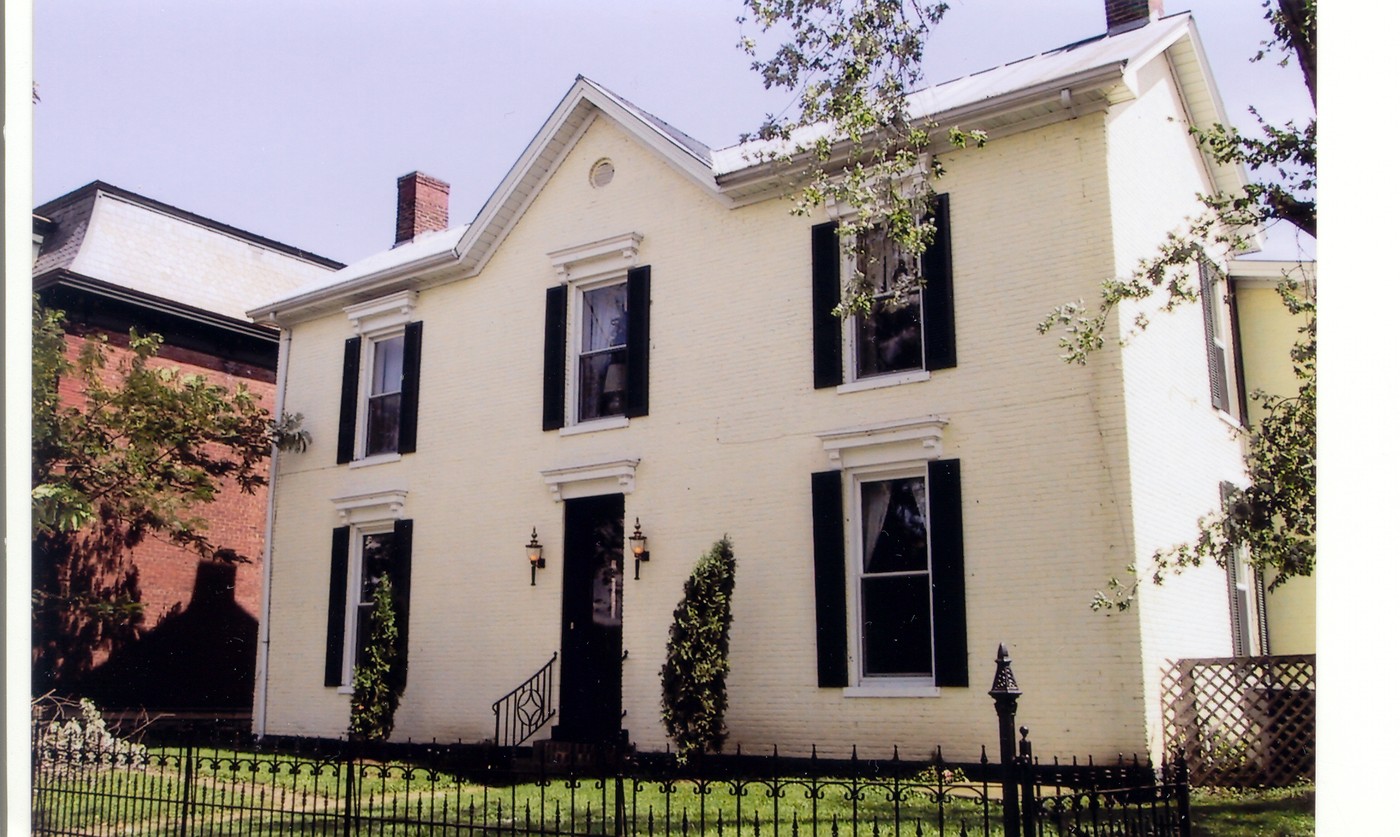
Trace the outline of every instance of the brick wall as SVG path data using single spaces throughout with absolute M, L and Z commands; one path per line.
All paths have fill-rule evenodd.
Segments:
M 241 492 L 235 483 L 224 486 L 217 500 L 195 512 L 208 522 L 208 534 L 215 543 L 252 559 L 250 563 L 237 564 L 233 599 L 239 607 L 255 620 L 260 610 L 262 557 L 266 522 L 266 489 L 249 494 Z M 199 559 L 194 554 L 151 536 L 119 558 L 135 566 L 139 574 L 140 601 L 145 605 L 141 629 L 144 634 L 154 630 L 171 612 L 189 608 Z M 154 364 L 205 376 L 211 383 L 233 389 L 242 384 L 261 399 L 263 406 L 270 408 L 273 400 L 272 371 L 232 362 L 197 352 L 168 346 L 162 348 Z M 125 333 L 97 332 L 78 323 L 70 324 L 66 338 L 68 357 L 75 362 L 86 336 L 96 333 L 105 334 L 109 347 L 109 363 L 101 374 L 106 382 L 113 384 L 120 378 L 119 367 L 133 356 Z M 79 406 L 86 400 L 81 380 L 69 375 L 60 381 L 60 396 L 65 405 Z M 99 666 L 105 662 L 113 649 L 102 647 L 93 662 Z

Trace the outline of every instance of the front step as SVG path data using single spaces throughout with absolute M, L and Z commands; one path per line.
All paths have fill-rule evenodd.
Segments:
M 579 742 L 551 739 L 533 742 L 533 758 L 536 764 L 551 772 L 564 772 L 572 769 L 589 770 L 616 764 L 619 752 L 629 753 L 632 749 L 628 741 L 627 732 L 623 731 L 620 742 Z

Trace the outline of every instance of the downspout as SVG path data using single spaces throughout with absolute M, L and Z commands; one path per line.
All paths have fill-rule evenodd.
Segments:
M 255 699 L 252 729 L 254 736 L 260 739 L 265 735 L 268 698 L 268 663 L 270 643 L 271 586 L 273 559 L 273 528 L 275 520 L 275 497 L 280 450 L 273 444 L 270 456 L 268 489 L 263 556 L 261 598 L 255 681 Z M 289 327 L 280 326 L 273 417 L 279 421 L 283 413 L 290 343 L 292 335 Z M 276 322 L 275 312 L 271 319 Z

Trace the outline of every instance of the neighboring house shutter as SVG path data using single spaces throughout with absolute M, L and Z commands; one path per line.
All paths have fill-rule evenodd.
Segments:
M 414 452 L 416 448 L 420 372 L 422 349 L 422 321 L 407 323 L 405 330 L 403 373 L 401 388 L 399 435 L 398 452 L 401 454 Z
M 337 452 L 337 464 L 346 463 L 354 459 L 356 414 L 359 395 L 359 370 L 361 354 L 361 337 L 346 339 L 344 355 Z
M 390 573 L 393 590 L 393 603 L 398 637 L 397 641 L 398 665 L 390 674 L 391 686 L 401 691 L 406 683 L 408 662 L 409 614 L 411 591 L 411 565 L 413 520 L 397 520 L 394 525 L 394 537 Z
M 936 229 L 934 243 L 922 254 L 922 268 L 925 284 L 922 296 L 924 337 L 925 369 L 931 370 L 956 367 L 956 359 L 953 274 L 949 195 L 945 193 L 935 196 L 933 219 Z
M 342 686 L 342 669 L 344 656 L 345 616 L 348 576 L 350 528 L 345 526 L 333 529 L 327 616 L 327 629 L 324 686 L 337 687 Z
M 1219 338 L 1214 301 L 1219 274 L 1214 264 L 1202 255 L 1199 262 L 1201 297 L 1206 341 L 1209 383 L 1212 405 L 1219 410 L 1229 410 L 1229 405 L 1226 376 L 1226 363 L 1224 347 Z
M 542 426 L 545 431 L 558 429 L 564 426 L 565 406 L 565 363 L 567 318 L 567 286 L 560 285 L 547 289 L 546 301 L 544 345 Z
M 841 320 L 832 313 L 841 300 L 840 277 L 840 250 L 836 221 L 813 226 L 811 231 L 812 255 L 812 283 L 814 388 L 834 387 L 842 383 L 842 343 Z
M 649 408 L 649 319 L 650 295 L 650 266 L 643 266 L 629 269 L 627 283 L 627 385 L 625 414 L 629 417 L 646 416 Z
M 818 682 L 819 687 L 843 687 L 847 685 L 846 589 L 845 530 L 842 503 L 843 477 L 839 470 L 812 473 L 812 517 Z
M 930 461 L 928 468 L 928 492 L 930 541 L 932 566 L 935 684 L 939 686 L 969 686 L 965 594 L 960 461 L 953 459 Z

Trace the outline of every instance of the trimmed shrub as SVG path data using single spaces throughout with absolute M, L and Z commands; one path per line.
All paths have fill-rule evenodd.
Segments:
M 729 670 L 729 632 L 732 620 L 731 600 L 735 582 L 736 563 L 727 534 L 699 560 L 684 586 L 682 598 L 675 610 L 667 647 L 666 660 L 660 672 L 662 684 L 662 718 L 668 735 L 676 744 L 681 763 L 706 751 L 719 752 L 729 732 L 723 722 L 727 706 L 726 677 Z

